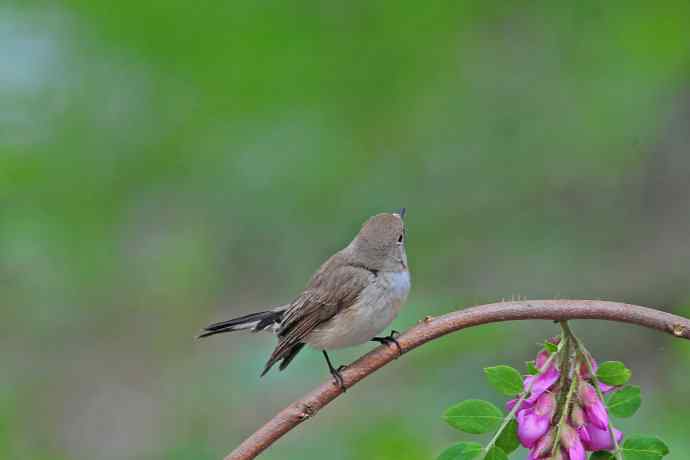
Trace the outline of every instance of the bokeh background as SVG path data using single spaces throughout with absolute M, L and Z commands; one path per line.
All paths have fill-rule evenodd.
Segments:
M 217 460 L 278 410 L 328 377 L 319 352 L 304 351 L 286 372 L 257 377 L 275 341 L 271 336 L 228 335 L 197 343 L 191 339 L 204 324 L 291 300 L 326 256 L 345 245 L 369 215 L 407 206 L 413 292 L 394 328 L 405 329 L 423 317 L 508 297 L 617 299 L 690 316 L 690 2 L 575 2 L 383 1 L 343 2 L 74 0 L 54 2 L 4 0 L 0 6 L 0 402 L 0 458 L 27 460 L 137 459 L 152 460 Z M 520 367 L 538 351 L 538 342 L 557 331 L 552 323 L 534 322 L 477 327 L 431 343 L 376 373 L 264 454 L 265 459 L 432 459 L 445 447 L 463 437 L 439 419 L 446 406 L 471 396 L 504 402 L 484 385 L 482 367 L 503 363 Z M 660 434 L 672 448 L 671 460 L 685 459 L 690 446 L 686 416 L 690 408 L 690 346 L 667 336 L 627 325 L 580 321 L 573 325 L 600 360 L 621 359 L 631 368 L 646 397 L 638 416 L 618 422 L 626 433 Z M 369 349 L 368 345 L 332 354 L 338 363 L 346 363 Z

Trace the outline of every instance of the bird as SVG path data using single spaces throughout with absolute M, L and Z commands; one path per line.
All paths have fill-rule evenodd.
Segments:
M 288 304 L 208 325 L 196 338 L 203 338 L 232 331 L 271 332 L 277 336 L 277 344 L 261 372 L 262 377 L 279 361 L 279 371 L 284 370 L 305 346 L 321 351 L 335 384 L 346 391 L 341 371 L 346 366 L 334 367 L 327 351 L 363 344 L 369 341 L 395 346 L 402 353 L 395 330 L 387 336 L 377 336 L 392 323 L 408 297 L 411 281 L 406 252 L 405 207 L 395 212 L 377 214 L 366 220 L 353 240 L 345 247 L 326 260 L 314 274 L 302 292 Z

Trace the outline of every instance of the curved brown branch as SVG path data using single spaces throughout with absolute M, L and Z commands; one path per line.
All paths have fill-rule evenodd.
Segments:
M 483 324 L 514 320 L 540 319 L 546 320 L 595 319 L 635 324 L 668 333 L 679 338 L 690 339 L 690 320 L 676 315 L 645 307 L 615 302 L 591 300 L 527 300 L 496 303 L 464 309 L 433 318 L 429 316 L 397 338 L 403 351 L 406 352 L 451 332 Z M 243 460 L 252 459 L 302 422 L 312 417 L 321 409 L 342 393 L 329 379 L 302 398 L 289 405 L 239 445 L 225 460 Z M 384 345 L 376 348 L 347 367 L 342 373 L 345 384 L 349 388 L 375 371 L 398 357 L 398 349 Z

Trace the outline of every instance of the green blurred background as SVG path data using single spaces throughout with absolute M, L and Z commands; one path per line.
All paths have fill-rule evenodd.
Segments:
M 558 2 L 402 1 L 322 2 L 134 0 L 4 1 L 0 4 L 0 340 L 0 458 L 28 460 L 137 459 L 218 459 L 278 410 L 328 377 L 319 352 L 305 351 L 286 372 L 257 377 L 275 341 L 271 336 L 236 334 L 198 343 L 191 339 L 204 324 L 291 300 L 326 256 L 345 245 L 369 215 L 407 206 L 413 292 L 394 328 L 404 330 L 423 317 L 511 297 L 617 299 L 690 315 L 690 10 L 689 2 Z M 286 437 L 263 456 L 267 459 L 430 459 L 461 436 L 439 419 L 446 406 L 470 396 L 504 402 L 484 385 L 481 367 L 502 363 L 520 366 L 535 355 L 538 342 L 557 330 L 552 323 L 533 321 L 476 328 L 436 341 L 387 366 Z M 638 416 L 618 422 L 624 432 L 658 434 L 672 447 L 671 459 L 684 460 L 690 447 L 686 415 L 690 409 L 690 345 L 634 326 L 589 321 L 573 323 L 599 360 L 624 359 L 646 396 Z M 334 352 L 336 362 L 347 363 L 372 347 Z

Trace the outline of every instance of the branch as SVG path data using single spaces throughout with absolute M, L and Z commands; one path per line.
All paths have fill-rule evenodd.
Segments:
M 676 337 L 690 340 L 690 320 L 676 315 L 645 307 L 615 302 L 592 300 L 527 300 L 495 303 L 460 310 L 437 317 L 427 317 L 397 338 L 404 353 L 446 334 L 463 329 L 489 323 L 517 320 L 541 319 L 546 320 L 598 319 L 635 324 L 671 334 Z M 341 394 L 341 390 L 330 380 L 316 388 L 302 398 L 294 402 L 280 412 L 239 445 L 225 460 L 244 460 L 253 459 L 285 434 L 315 414 Z M 341 373 L 345 384 L 348 388 L 398 357 L 397 348 L 384 345 L 376 348 L 348 366 Z

